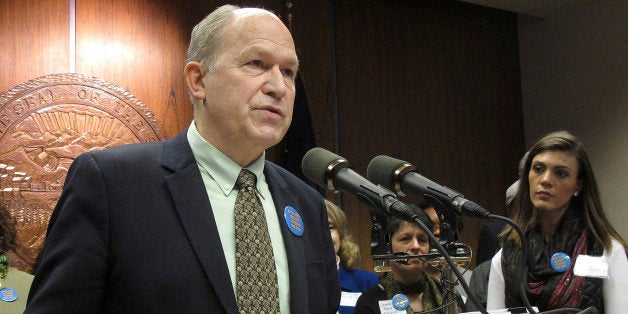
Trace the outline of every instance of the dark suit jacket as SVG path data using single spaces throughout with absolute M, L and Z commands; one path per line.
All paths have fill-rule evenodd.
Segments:
M 61 196 L 50 220 L 41 262 L 30 292 L 27 313 L 236 313 L 237 307 L 227 266 L 209 200 L 199 170 L 184 132 L 164 143 L 141 143 L 81 154 L 70 167 Z M 319 193 L 285 170 L 267 161 L 264 170 L 278 213 L 288 259 L 290 287 L 290 307 L 292 313 L 335 313 L 339 304 L 340 293 L 334 253 L 323 199 Z M 299 237 L 291 233 L 283 219 L 283 209 L 290 205 L 299 212 L 305 225 L 303 235 Z

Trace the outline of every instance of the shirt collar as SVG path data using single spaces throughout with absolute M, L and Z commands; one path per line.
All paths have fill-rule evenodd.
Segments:
M 209 175 L 218 185 L 225 195 L 228 195 L 234 188 L 236 180 L 242 168 L 235 162 L 212 145 L 203 138 L 198 131 L 195 125 L 195 121 L 192 121 L 187 133 L 188 140 L 190 144 L 194 157 L 197 162 Z M 248 166 L 246 168 L 256 175 L 258 191 L 261 182 L 265 182 L 263 173 L 265 161 L 265 151 L 260 157 Z

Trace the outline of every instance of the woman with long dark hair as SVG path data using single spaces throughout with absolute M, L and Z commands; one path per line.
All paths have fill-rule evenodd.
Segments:
M 628 262 L 625 251 L 627 244 L 609 222 L 602 207 L 597 185 L 586 151 L 579 140 L 569 132 L 560 131 L 546 135 L 533 145 L 526 157 L 511 217 L 524 231 L 529 247 L 527 262 L 527 297 L 531 304 L 543 311 L 562 308 L 578 308 L 583 309 L 594 306 L 600 313 L 619 313 L 628 310 L 628 298 L 624 297 L 628 286 Z M 503 247 L 493 258 L 489 279 L 487 309 L 520 307 L 525 305 L 520 293 L 523 255 L 521 248 L 521 240 L 511 226 L 507 226 L 502 233 Z M 607 267 L 607 271 L 596 271 L 587 265 L 588 260 L 594 267 Z

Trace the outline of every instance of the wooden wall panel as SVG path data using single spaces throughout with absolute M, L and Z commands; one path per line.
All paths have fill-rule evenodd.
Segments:
M 353 1 L 293 1 L 293 32 L 301 63 L 301 73 L 306 90 L 318 145 L 348 158 L 359 173 L 365 174 L 367 164 L 374 155 L 385 154 L 413 162 L 425 176 L 462 192 L 470 199 L 498 213 L 502 211 L 505 188 L 515 179 L 517 162 L 523 151 L 523 133 L 517 47 L 516 19 L 514 14 L 453 1 L 371 0 L 357 3 Z M 192 108 L 183 82 L 182 73 L 191 28 L 215 7 L 229 1 L 121 1 L 76 0 L 76 72 L 101 78 L 128 90 L 153 111 L 171 137 L 186 127 L 192 119 Z M 0 1 L 0 38 L 3 48 L 0 52 L 0 91 L 4 91 L 22 82 L 47 74 L 69 72 L 69 0 L 33 1 Z M 372 265 L 369 255 L 370 223 L 366 209 L 351 196 L 341 198 L 354 234 L 360 241 L 365 269 Z M 231 3 L 265 7 L 285 18 L 286 12 L 283 0 L 235 1 Z M 461 240 L 474 245 L 481 222 L 466 218 Z M 281 147 L 270 149 L 271 160 L 281 154 Z M 328 194 L 328 198 L 338 201 L 337 195 Z
M 316 138 L 317 145 L 333 151 L 336 145 L 335 104 L 335 90 L 336 86 L 335 75 L 335 65 L 333 41 L 333 8 L 330 1 L 313 1 L 306 3 L 302 1 L 294 1 L 293 12 L 293 35 L 300 60 L 300 74 L 303 80 L 307 95 L 308 103 Z
M 335 20 L 338 86 L 339 152 L 353 163 L 355 170 L 365 175 L 368 162 L 377 155 L 383 154 L 409 161 L 425 176 L 461 192 L 470 199 L 496 213 L 502 213 L 505 190 L 515 179 L 517 161 L 523 150 L 523 135 L 518 63 L 516 18 L 514 14 L 454 2 L 440 1 L 372 1 L 356 10 L 356 4 L 340 0 L 335 7 Z M 353 225 L 352 230 L 360 239 L 363 252 L 369 251 L 370 223 L 365 206 L 357 203 L 354 197 L 343 197 L 344 207 Z M 460 240 L 476 247 L 481 221 L 465 218 Z M 418 201 L 415 197 L 407 202 Z M 370 260 L 362 259 L 368 265 Z
M 148 105 L 162 123 L 169 134 L 173 136 L 188 126 L 192 119 L 193 110 L 183 78 L 183 68 L 186 62 L 187 49 L 192 27 L 218 6 L 227 3 L 226 1 L 151 1 L 147 0 L 129 1 L 123 0 L 101 1 L 77 0 L 77 72 L 101 78 L 119 85 L 127 89 Z M 281 8 L 280 1 L 271 1 L 278 4 L 269 7 Z
M 183 82 L 183 70 L 189 36 L 189 30 L 177 5 L 168 1 L 129 1 L 123 0 L 101 1 L 84 1 L 78 0 L 76 10 L 76 40 L 77 72 L 104 79 L 130 91 L 150 108 L 171 136 L 188 126 L 192 118 L 192 107 L 188 99 L 187 90 Z
M 4 92 L 16 85 L 25 81 L 49 74 L 69 71 L 69 19 L 68 0 L 51 0 L 47 1 L 25 0 L 19 1 L 0 1 L 0 93 Z

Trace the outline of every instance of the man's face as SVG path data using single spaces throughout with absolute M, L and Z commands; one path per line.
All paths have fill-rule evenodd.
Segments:
M 202 120 L 201 134 L 211 143 L 223 151 L 237 148 L 261 153 L 265 149 L 278 143 L 286 133 L 291 121 L 295 95 L 295 79 L 298 68 L 298 61 L 293 40 L 287 28 L 276 18 L 268 14 L 245 14 L 238 17 L 224 29 L 224 39 L 216 61 L 216 70 L 205 74 L 203 81 L 205 85 L 206 98 L 197 118 Z

